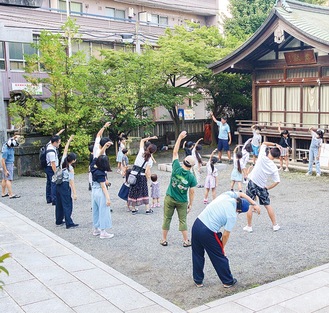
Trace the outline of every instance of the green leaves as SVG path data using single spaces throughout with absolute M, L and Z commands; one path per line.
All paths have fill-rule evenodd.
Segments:
M 0 257 L 0 264 L 4 262 L 4 260 L 12 256 L 11 255 L 10 253 L 9 253 L 7 253 L 1 256 Z M 8 276 L 9 274 L 9 273 L 7 269 L 5 267 L 0 265 L 0 275 L 3 272 L 7 274 Z M 3 288 L 4 282 L 2 281 L 0 281 L 0 291 Z

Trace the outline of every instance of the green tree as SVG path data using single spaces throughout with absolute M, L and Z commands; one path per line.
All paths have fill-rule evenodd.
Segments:
M 217 118 L 224 115 L 228 117 L 228 121 L 234 130 L 234 126 L 233 122 L 237 119 L 251 119 L 252 89 L 252 83 L 251 76 L 247 74 L 243 75 L 239 74 L 219 73 L 221 74 L 202 76 L 198 77 L 198 87 L 203 89 L 208 94 L 211 99 L 208 103 L 207 108 L 210 112 L 211 110 Z M 214 141 L 217 128 L 213 126 L 212 128 L 213 132 L 213 141 Z
M 201 98 L 200 90 L 195 87 L 196 77 L 210 72 L 207 66 L 222 56 L 220 47 L 224 42 L 223 38 L 216 27 L 209 27 L 192 24 L 188 27 L 184 26 L 177 26 L 173 29 L 167 29 L 165 35 L 159 38 L 159 47 L 155 54 L 157 61 L 159 73 L 162 81 L 156 93 L 156 102 L 167 109 L 175 125 L 176 135 L 178 135 L 180 128 L 180 124 L 176 106 L 183 104 L 188 98 L 197 101 Z
M 72 145 L 81 153 L 87 155 L 87 147 L 90 140 L 90 133 L 86 126 L 90 121 L 94 111 L 94 108 L 91 102 L 86 101 L 85 95 L 87 91 L 87 82 L 89 77 L 88 68 L 86 65 L 86 58 L 83 52 L 77 52 L 70 56 L 68 52 L 71 38 L 71 45 L 79 43 L 78 32 L 78 28 L 73 21 L 69 19 L 62 28 L 65 35 L 58 33 L 58 34 L 47 31 L 42 31 L 38 43 L 33 46 L 39 50 L 40 54 L 35 54 L 27 58 L 26 76 L 26 80 L 34 84 L 43 83 L 43 88 L 49 90 L 50 96 L 43 104 L 34 97 L 28 99 L 24 108 L 15 103 L 11 104 L 10 113 L 17 116 L 29 116 L 32 124 L 34 125 L 37 131 L 47 135 L 55 133 L 60 129 L 64 128 L 68 131 L 64 135 L 65 138 L 71 134 L 75 134 L 75 139 Z M 38 65 L 48 74 L 46 75 L 40 75 Z
M 127 133 L 131 130 L 141 126 L 146 127 L 151 126 L 153 120 L 151 112 L 158 105 L 152 101 L 158 81 L 157 69 L 157 65 L 153 57 L 154 53 L 151 49 L 148 49 L 142 54 L 112 50 L 102 51 L 103 60 L 92 59 L 89 67 L 90 75 L 88 83 L 89 95 L 88 95 L 96 109 L 95 118 L 103 122 L 111 120 L 110 136 L 114 139 L 122 131 Z
M 249 37 L 254 34 L 261 25 L 265 20 L 276 2 L 275 0 L 230 0 L 229 7 L 230 12 L 232 16 L 231 18 L 227 18 L 224 24 L 225 33 L 228 35 L 229 34 L 237 38 L 242 41 L 244 41 Z M 313 4 L 322 5 L 326 3 L 326 0 L 298 0 L 301 2 L 309 3 Z

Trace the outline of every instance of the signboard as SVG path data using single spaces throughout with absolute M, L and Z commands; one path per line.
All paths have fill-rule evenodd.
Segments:
M 313 64 L 317 63 L 314 51 L 312 50 L 303 50 L 301 51 L 285 52 L 284 55 L 286 62 L 288 66 L 297 65 L 302 65 Z
M 184 110 L 185 116 L 185 120 L 191 120 L 195 119 L 195 113 L 193 109 L 186 109 Z
M 178 114 L 179 120 L 184 120 L 184 109 L 178 109 L 177 112 L 178 110 Z
M 329 144 L 323 144 L 321 145 L 320 162 L 320 166 L 323 167 L 328 167 L 329 165 Z
M 43 95 L 42 85 L 41 83 L 36 85 L 34 85 L 30 83 L 12 83 L 12 90 L 23 90 L 28 92 L 32 95 Z

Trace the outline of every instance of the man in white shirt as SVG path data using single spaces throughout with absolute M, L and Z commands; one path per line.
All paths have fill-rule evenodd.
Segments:
M 58 151 L 61 141 L 60 134 L 65 130 L 63 129 L 56 134 L 57 135 L 52 136 L 50 141 L 46 149 L 46 159 L 47 165 L 45 169 L 46 177 L 47 175 L 46 192 L 46 199 L 47 203 L 52 203 L 52 205 L 56 205 L 56 183 L 52 182 L 52 178 L 55 172 L 56 172 L 56 168 L 59 166 Z
M 275 143 L 268 142 L 264 142 L 261 146 L 258 159 L 251 173 L 248 175 L 249 181 L 247 188 L 246 193 L 250 198 L 254 200 L 258 196 L 260 205 L 264 205 L 272 223 L 273 231 L 278 231 L 280 228 L 276 221 L 276 218 L 274 210 L 270 204 L 270 200 L 268 190 L 272 189 L 279 184 L 280 180 L 278 169 L 273 160 L 280 157 L 281 151 L 281 147 Z M 247 218 L 248 224 L 243 229 L 248 232 L 252 232 L 252 212 L 250 209 L 247 213 Z M 268 180 L 269 178 L 273 181 L 272 184 L 268 185 Z

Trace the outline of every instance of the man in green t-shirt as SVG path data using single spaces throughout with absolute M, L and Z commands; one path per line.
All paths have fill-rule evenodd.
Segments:
M 167 236 L 174 211 L 176 208 L 179 219 L 179 231 L 181 231 L 183 236 L 183 246 L 187 247 L 191 246 L 188 236 L 186 218 L 187 220 L 187 213 L 190 212 L 194 198 L 194 187 L 198 184 L 195 177 L 190 170 L 194 166 L 195 162 L 193 156 L 188 156 L 183 160 L 183 164 L 180 166 L 178 153 L 181 141 L 187 136 L 187 131 L 182 131 L 178 137 L 173 150 L 172 174 L 164 202 L 164 218 L 162 228 L 162 239 L 160 242 L 161 245 L 166 246 L 168 245 Z M 190 196 L 186 196 L 188 192 Z

